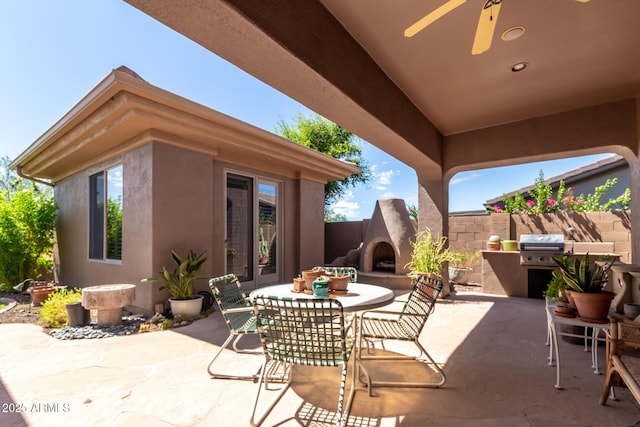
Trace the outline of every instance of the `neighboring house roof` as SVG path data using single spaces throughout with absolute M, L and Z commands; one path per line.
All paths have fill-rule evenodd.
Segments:
M 127 67 L 120 67 L 110 73 L 68 112 L 13 161 L 10 166 L 24 176 L 49 180 L 54 183 L 87 168 L 101 163 L 150 142 L 161 142 L 204 153 L 229 163 L 293 178 L 300 178 L 323 183 L 342 179 L 360 171 L 357 165 L 333 158 L 149 84 Z
M 544 183 L 549 185 L 553 188 L 558 188 L 560 181 L 564 181 L 567 187 L 571 187 L 573 183 L 584 180 L 592 176 L 601 174 L 609 170 L 628 165 L 625 159 L 618 155 L 612 156 L 566 172 L 562 174 L 546 179 Z M 490 206 L 503 201 L 508 197 L 512 197 L 517 193 L 525 195 L 535 188 L 535 184 L 532 184 L 494 198 L 487 200 L 484 206 Z

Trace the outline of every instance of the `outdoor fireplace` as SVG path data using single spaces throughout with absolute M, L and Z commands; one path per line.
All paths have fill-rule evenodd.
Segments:
M 400 199 L 383 199 L 377 201 L 373 214 L 364 234 L 362 249 L 360 255 L 360 270 L 365 273 L 374 272 L 402 275 L 408 274 L 405 266 L 410 260 L 411 249 L 410 240 L 415 234 L 414 227 L 408 214 L 404 200 Z
M 393 248 L 390 244 L 385 241 L 377 243 L 373 249 L 372 258 L 372 271 L 393 272 L 395 273 L 395 252 Z

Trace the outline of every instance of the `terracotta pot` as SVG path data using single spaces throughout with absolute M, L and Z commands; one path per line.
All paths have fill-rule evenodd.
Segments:
M 305 286 L 306 290 L 311 291 L 312 291 L 313 287 L 312 286 L 314 280 L 322 274 L 322 271 L 304 270 L 302 272 L 302 276 L 305 282 Z
M 599 293 L 592 293 L 572 292 L 573 299 L 574 299 L 580 320 L 593 323 L 608 323 L 608 315 L 610 310 L 611 302 L 616 295 L 612 292 L 604 291 Z
M 57 287 L 50 285 L 42 286 L 33 287 L 29 288 L 27 292 L 31 293 L 32 303 L 34 306 L 38 306 L 48 298 L 49 294 L 57 290 Z
M 294 291 L 299 292 L 303 292 L 305 288 L 305 280 L 302 278 L 294 278 L 293 281 L 293 287 Z
M 568 302 L 571 307 L 576 307 L 575 301 L 573 297 L 573 291 L 569 289 L 565 289 L 565 295 L 568 301 Z
M 501 249 L 501 242 L 499 241 L 495 242 L 489 241 L 487 243 L 487 250 L 494 251 L 500 251 Z
M 346 291 L 348 286 L 350 276 L 346 275 L 341 275 L 343 276 L 329 276 L 329 286 L 331 291 Z
M 561 305 L 557 305 L 559 306 L 556 306 L 555 311 L 556 313 L 561 315 L 562 316 L 567 317 L 572 316 L 570 317 L 575 317 L 575 311 L 576 311 L 574 307 L 566 307 Z

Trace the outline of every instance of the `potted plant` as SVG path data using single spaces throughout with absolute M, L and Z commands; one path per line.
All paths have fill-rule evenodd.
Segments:
M 404 266 L 409 270 L 409 277 L 415 277 L 422 275 L 430 275 L 439 279 L 442 278 L 442 269 L 444 263 L 454 261 L 456 258 L 455 254 L 447 248 L 446 244 L 447 238 L 443 236 L 437 238 L 432 235 L 431 231 L 427 229 L 417 233 L 414 240 L 409 243 L 412 249 L 411 256 L 411 261 Z
M 268 264 L 269 260 L 269 242 L 265 238 L 263 229 L 260 226 L 260 238 L 258 250 L 259 254 L 259 265 L 264 265 Z
M 553 259 L 556 264 L 560 267 L 560 274 L 565 283 L 566 287 L 571 290 L 571 294 L 576 306 L 580 319 L 588 322 L 597 323 L 607 323 L 611 302 L 616 295 L 612 292 L 604 291 L 604 286 L 607 281 L 607 271 L 613 261 L 604 264 L 595 262 L 591 264 L 589 256 L 587 252 L 581 259 L 565 256 L 561 256 Z
M 171 257 L 175 264 L 175 268 L 171 271 L 168 270 L 163 266 L 159 279 L 145 279 L 148 280 L 161 280 L 165 283 L 159 290 L 168 290 L 171 296 L 169 300 L 173 316 L 181 316 L 185 318 L 193 318 L 197 316 L 202 309 L 202 295 L 193 295 L 193 281 L 197 278 L 196 274 L 207 259 L 204 253 L 197 255 L 193 250 L 189 250 L 188 254 L 183 260 L 175 251 L 171 251 Z
M 473 267 L 477 261 L 479 256 L 479 252 L 471 249 L 464 249 L 466 250 L 453 252 L 454 258 L 450 262 L 448 269 L 449 277 L 450 281 L 460 284 L 467 284 L 470 273 L 473 271 Z
M 312 282 L 322 274 L 324 270 L 320 267 L 315 267 L 312 269 L 306 270 L 302 270 L 301 275 L 305 282 L 305 292 L 309 294 L 313 293 L 312 288 Z
M 556 306 L 555 312 L 562 317 L 575 317 L 575 304 L 569 296 L 571 291 L 567 287 L 565 282 L 560 272 L 558 271 L 553 271 L 551 280 L 543 294 L 548 304 L 555 304 Z
M 547 287 L 543 293 L 543 296 L 551 302 L 559 302 L 565 300 L 567 296 L 566 293 L 567 287 L 563 278 L 559 271 L 553 271 L 551 280 L 548 284 Z
M 494 251 L 499 251 L 501 248 L 501 240 L 500 236 L 496 235 L 491 235 L 488 240 L 487 243 L 487 250 Z
M 341 274 L 336 267 L 331 270 L 327 270 L 327 272 L 331 271 L 331 275 L 328 276 L 329 278 L 330 291 L 334 293 L 346 293 L 350 279 L 350 276 L 347 274 Z

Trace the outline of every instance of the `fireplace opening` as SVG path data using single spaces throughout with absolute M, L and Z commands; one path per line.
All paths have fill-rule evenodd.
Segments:
M 378 242 L 375 246 L 372 252 L 372 271 L 389 272 L 395 272 L 395 252 L 393 248 L 389 243 L 385 242 Z

